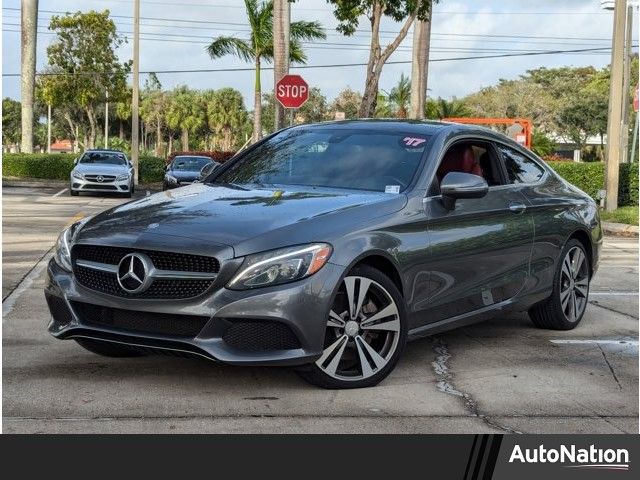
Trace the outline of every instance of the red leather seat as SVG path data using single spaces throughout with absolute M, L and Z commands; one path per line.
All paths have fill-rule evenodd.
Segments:
M 474 174 L 479 176 L 483 176 L 483 171 L 476 159 L 473 149 L 469 146 L 457 145 L 449 149 L 445 155 L 438 169 L 437 176 L 440 182 L 448 172 L 458 172 Z

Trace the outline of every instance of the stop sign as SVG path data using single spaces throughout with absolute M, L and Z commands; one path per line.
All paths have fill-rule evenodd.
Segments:
M 281 80 L 276 83 L 275 94 L 276 98 L 284 108 L 299 108 L 308 100 L 309 94 L 309 90 L 308 85 L 300 75 L 285 75 Z

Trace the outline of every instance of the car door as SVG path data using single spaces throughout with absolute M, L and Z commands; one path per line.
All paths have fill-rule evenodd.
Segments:
M 430 323 L 490 308 L 507 301 L 517 295 L 527 280 L 534 235 L 533 220 L 527 209 L 526 199 L 518 187 L 508 182 L 503 159 L 494 143 L 484 139 L 476 139 L 470 143 L 485 150 L 483 176 L 489 180 L 489 191 L 483 198 L 457 200 L 452 210 L 445 208 L 437 187 L 424 201 L 428 223 L 428 250 L 430 274 L 430 293 L 424 309 L 426 320 Z M 493 170 L 489 175 L 487 162 L 491 163 Z

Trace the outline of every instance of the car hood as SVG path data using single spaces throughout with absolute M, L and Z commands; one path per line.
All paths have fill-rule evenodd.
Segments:
M 330 241 L 333 235 L 343 235 L 371 219 L 398 211 L 406 204 L 406 195 L 307 187 L 260 188 L 251 189 L 225 187 L 198 183 L 177 189 L 164 191 L 102 212 L 87 222 L 79 232 L 75 241 L 143 248 L 157 248 L 194 252 L 194 248 L 225 245 L 233 248 L 236 256 L 292 245 L 316 241 Z
M 129 172 L 128 171 L 128 167 L 124 165 L 95 164 L 78 164 L 74 167 L 74 171 L 84 174 L 113 174 L 115 175 Z

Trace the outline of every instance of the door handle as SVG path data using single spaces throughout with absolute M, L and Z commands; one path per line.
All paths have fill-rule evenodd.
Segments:
M 523 213 L 526 209 L 525 205 L 521 203 L 512 203 L 509 205 L 509 209 L 512 213 L 517 214 Z

